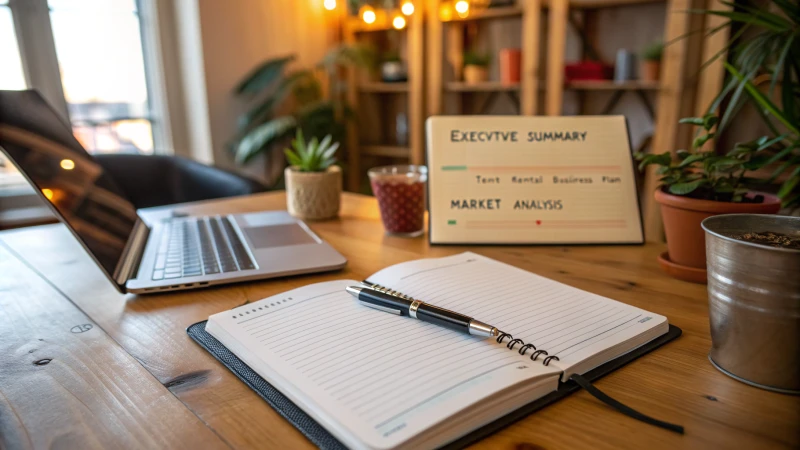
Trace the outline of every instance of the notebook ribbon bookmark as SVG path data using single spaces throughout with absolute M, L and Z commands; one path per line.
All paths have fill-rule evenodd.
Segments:
M 591 382 L 579 374 L 574 374 L 569 378 L 573 380 L 590 394 L 599 400 L 615 409 L 619 412 L 637 420 L 662 428 L 684 435 L 684 427 L 679 425 L 666 422 L 653 418 L 637 411 L 625 405 L 609 396 L 590 383 Z

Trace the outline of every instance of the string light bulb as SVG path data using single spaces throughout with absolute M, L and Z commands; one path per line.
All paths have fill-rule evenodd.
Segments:
M 398 30 L 403 29 L 406 25 L 406 20 L 403 16 L 398 14 L 393 19 L 392 24 L 394 28 Z
M 44 188 L 41 190 L 43 194 L 48 200 L 52 200 L 54 196 L 54 194 L 52 190 L 48 188 Z
M 453 11 L 452 6 L 450 2 L 441 2 L 439 8 L 439 14 L 440 20 L 444 22 L 451 21 L 453 18 Z
M 466 17 L 469 13 L 469 2 L 466 0 L 460 0 L 455 3 L 454 7 L 457 14 L 462 18 Z
M 410 1 L 406 1 L 401 5 L 401 10 L 404 15 L 409 16 L 413 14 L 415 10 L 414 4 Z
M 324 0 L 323 5 L 326 10 L 331 11 L 335 10 L 337 5 L 336 4 L 336 0 Z
M 75 166 L 75 165 L 74 161 L 70 159 L 62 159 L 60 162 L 60 167 L 65 170 L 73 170 Z
M 360 9 L 359 14 L 364 22 L 367 24 L 373 24 L 376 20 L 376 14 L 373 8 L 369 5 L 365 5 Z

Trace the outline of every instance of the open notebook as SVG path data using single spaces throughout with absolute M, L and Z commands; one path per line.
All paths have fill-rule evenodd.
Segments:
M 532 362 L 529 352 L 524 356 L 493 339 L 479 339 L 430 324 L 360 306 L 344 287 L 360 283 L 352 279 L 313 284 L 209 317 L 205 330 L 347 446 L 353 448 L 430 448 L 443 445 L 553 391 L 573 373 L 582 374 L 668 332 L 667 318 L 571 287 L 473 253 L 464 253 L 450 257 L 412 261 L 392 266 L 369 277 L 367 281 L 476 318 L 558 357 L 544 365 L 542 357 Z

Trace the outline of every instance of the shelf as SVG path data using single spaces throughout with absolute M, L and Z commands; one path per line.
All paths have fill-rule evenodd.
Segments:
M 630 81 L 618 83 L 608 80 L 603 80 L 601 81 L 575 81 L 565 83 L 565 89 L 578 90 L 591 90 L 608 91 L 631 90 L 658 90 L 661 85 L 657 82 Z
M 360 149 L 363 154 L 375 156 L 381 156 L 397 158 L 410 158 L 410 149 L 407 147 L 383 145 L 362 145 Z
M 519 6 L 507 6 L 503 7 L 489 8 L 477 11 L 476 12 L 470 11 L 467 17 L 462 18 L 456 16 L 447 22 L 459 22 L 479 20 L 498 18 L 518 17 L 523 15 L 523 9 Z
M 479 83 L 451 82 L 445 83 L 445 90 L 453 92 L 505 92 L 518 91 L 520 87 L 519 83 L 511 84 L 505 84 L 495 81 L 488 81 Z
M 355 33 L 384 31 L 391 30 L 396 30 L 392 25 L 390 20 L 377 20 L 371 24 L 367 24 L 357 17 L 351 17 L 347 19 L 347 27 L 349 27 L 351 31 Z M 400 30 L 395 31 L 404 31 L 409 27 L 405 27 Z
M 595 9 L 608 8 L 632 5 L 655 3 L 665 3 L 665 0 L 569 0 L 569 7 L 573 9 Z M 544 0 L 543 5 L 545 7 L 549 7 L 549 0 Z
M 358 88 L 360 92 L 371 93 L 404 93 L 409 92 L 409 86 L 408 82 L 369 82 L 360 84 Z

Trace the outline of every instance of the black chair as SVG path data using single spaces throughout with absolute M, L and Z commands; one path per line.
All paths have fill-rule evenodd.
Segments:
M 94 158 L 108 173 L 127 197 L 131 200 L 136 208 L 143 208 L 195 201 L 246 195 L 266 191 L 265 187 L 258 182 L 224 170 L 179 157 L 155 155 L 117 154 L 94 154 Z

